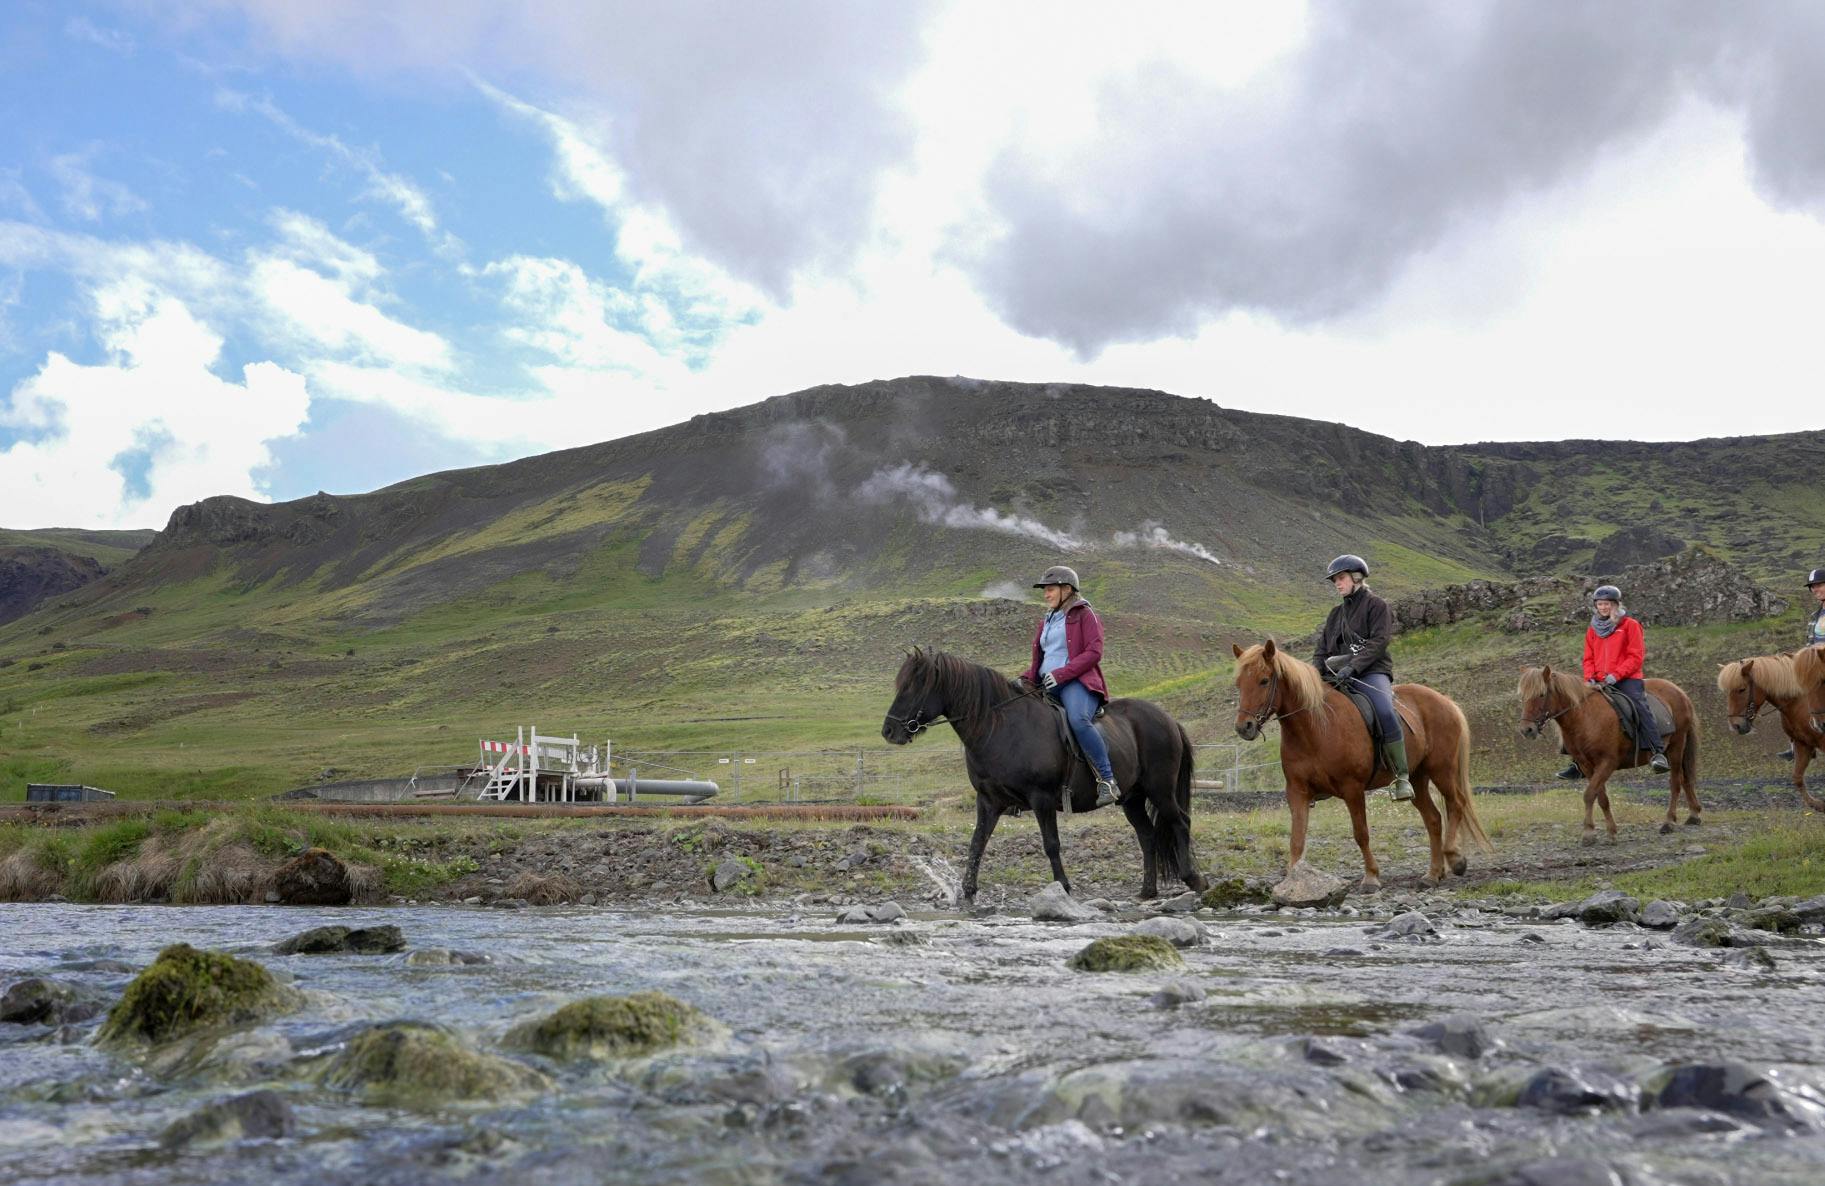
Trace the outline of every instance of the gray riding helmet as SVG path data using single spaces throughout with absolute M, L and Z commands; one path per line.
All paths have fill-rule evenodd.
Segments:
M 1613 585 L 1602 585 L 1597 588 L 1592 596 L 1592 601 L 1607 600 L 1620 603 L 1622 598 L 1620 589 Z
M 1362 558 L 1353 554 L 1345 554 L 1334 559 L 1327 568 L 1325 579 L 1330 580 L 1340 573 L 1353 571 L 1359 574 L 1362 579 L 1366 580 L 1369 575 L 1369 569 L 1366 561 Z
M 1078 574 L 1073 568 L 1061 565 L 1056 565 L 1047 569 L 1039 581 L 1034 584 L 1033 588 L 1041 588 L 1050 584 L 1068 585 L 1074 589 L 1080 588 Z

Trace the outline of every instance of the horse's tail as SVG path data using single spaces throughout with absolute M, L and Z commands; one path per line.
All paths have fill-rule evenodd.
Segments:
M 1173 720 L 1172 725 L 1177 734 L 1179 754 L 1170 800 L 1163 806 L 1150 797 L 1148 807 L 1153 825 L 1152 846 L 1156 863 L 1193 888 L 1198 888 L 1199 877 L 1192 854 L 1189 817 L 1191 784 L 1194 772 L 1195 752 L 1188 734 L 1182 725 Z
M 1456 776 L 1453 796 L 1469 834 L 1485 853 L 1492 854 L 1496 851 L 1477 816 L 1471 791 L 1470 759 L 1471 737 L 1467 718 L 1460 706 L 1446 696 L 1445 702 L 1452 711 L 1458 726 L 1458 734 L 1455 758 Z

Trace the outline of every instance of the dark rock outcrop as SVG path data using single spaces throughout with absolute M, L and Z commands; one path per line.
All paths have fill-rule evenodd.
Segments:
M 274 878 L 274 892 L 281 904 L 317 906 L 326 905 L 346 905 L 352 898 L 352 889 L 347 868 L 337 857 L 322 848 L 312 848 L 294 858 L 278 870 Z
M 96 560 L 51 547 L 29 546 L 0 546 L 0 625 L 24 616 L 49 599 L 79 588 L 103 576 L 106 571 Z

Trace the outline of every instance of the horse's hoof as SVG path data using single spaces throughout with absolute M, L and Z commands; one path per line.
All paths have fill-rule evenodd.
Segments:
M 1189 890 L 1200 893 L 1205 892 L 1209 887 L 1209 883 L 1201 874 L 1194 872 L 1186 879 L 1185 884 Z
M 1699 816 L 1695 814 L 1688 817 L 1684 822 L 1684 826 L 1689 827 L 1698 827 L 1703 824 Z
M 1597 842 L 1597 838 L 1596 833 L 1592 830 L 1587 830 L 1583 832 L 1580 840 L 1580 844 L 1585 847 L 1594 846 Z
M 1675 824 L 1670 819 L 1662 823 L 1658 830 L 1662 834 L 1669 834 L 1675 831 Z
M 1618 838 L 1616 832 L 1605 832 L 1603 842 L 1606 846 L 1613 846 L 1618 843 Z
M 1453 858 L 1450 864 L 1450 870 L 1455 875 L 1462 876 L 1466 873 L 1468 865 L 1466 860 L 1463 856 L 1458 856 Z
M 1419 880 L 1419 885 L 1423 888 L 1429 889 L 1434 888 L 1441 884 L 1442 877 L 1438 878 L 1433 877 L 1429 874 L 1422 876 Z
M 1382 884 L 1379 879 L 1364 876 L 1355 888 L 1354 892 L 1361 895 L 1372 895 L 1378 893 L 1382 888 Z

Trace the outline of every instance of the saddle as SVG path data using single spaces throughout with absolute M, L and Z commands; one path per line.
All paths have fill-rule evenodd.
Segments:
M 1372 755 L 1370 781 L 1385 767 L 1382 758 L 1382 748 L 1386 741 L 1384 732 L 1380 727 L 1373 703 L 1367 694 L 1348 686 L 1338 688 L 1353 704 L 1361 716 L 1370 737 Z M 1402 720 L 1405 735 L 1413 732 L 1415 727 L 1405 704 L 1395 697 L 1395 710 Z
M 1623 692 L 1612 686 L 1599 686 L 1601 690 L 1617 714 L 1625 736 L 1635 743 L 1637 751 L 1645 751 L 1650 748 L 1644 740 L 1634 703 Z M 1661 699 L 1652 693 L 1646 693 L 1659 735 L 1664 739 L 1673 733 L 1673 717 L 1669 706 Z
M 1056 732 L 1065 749 L 1070 767 L 1080 766 L 1090 771 L 1091 779 L 1095 779 L 1095 772 L 1077 739 L 1063 704 L 1048 694 L 1042 698 L 1053 709 Z M 1061 790 L 1062 814 L 1070 814 L 1072 796 L 1070 782 L 1069 777 Z M 1102 724 L 1107 714 L 1107 704 L 1099 705 L 1091 724 L 1101 732 Z

